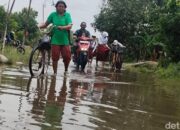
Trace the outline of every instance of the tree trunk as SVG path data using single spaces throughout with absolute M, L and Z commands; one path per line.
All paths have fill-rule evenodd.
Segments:
M 24 31 L 23 41 L 22 45 L 24 45 L 26 40 L 27 29 L 28 23 L 26 23 Z M 29 5 L 27 15 L 27 21 L 28 21 L 31 7 L 32 0 L 29 0 Z

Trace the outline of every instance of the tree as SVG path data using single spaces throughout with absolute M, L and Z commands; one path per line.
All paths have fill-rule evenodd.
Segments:
M 95 16 L 95 27 L 101 31 L 105 30 L 109 32 L 110 36 L 110 42 L 112 42 L 114 38 L 115 39 L 116 39 L 124 44 L 126 44 L 127 48 L 128 54 L 132 53 L 132 57 L 136 55 L 134 54 L 138 52 L 135 50 L 133 44 L 135 43 L 131 43 L 131 37 L 133 37 L 137 35 L 143 35 L 143 30 L 147 30 L 145 29 L 148 28 L 147 20 L 145 18 L 146 14 L 144 13 L 148 12 L 147 7 L 151 5 L 152 3 L 151 1 L 145 0 L 140 0 L 142 1 L 136 0 L 108 0 L 106 4 L 104 4 L 99 15 Z
M 36 10 L 35 12 L 32 8 L 29 10 L 29 17 L 27 21 L 27 16 L 28 10 L 27 8 L 23 8 L 21 12 L 17 12 L 12 15 L 12 20 L 13 18 L 16 22 L 17 20 L 18 25 L 16 29 L 16 31 L 18 34 L 20 39 L 23 40 L 23 38 L 25 34 L 24 30 L 26 30 L 26 34 L 27 38 L 26 40 L 28 40 L 27 42 L 32 40 L 37 37 L 37 23 L 36 18 L 38 14 Z
M 168 57 L 171 62 L 179 62 L 180 60 L 180 26 L 180 4 L 179 6 L 176 0 L 167 0 L 165 6 L 164 5 L 162 16 L 160 20 L 159 19 L 160 29 L 160 33 L 161 39 L 165 42 L 166 46 L 167 53 Z
M 164 46 L 167 53 L 172 62 L 176 62 L 180 61 L 179 51 L 180 42 L 179 38 L 180 34 L 179 32 L 180 28 L 179 21 L 180 23 L 180 6 L 177 0 L 120 0 L 105 0 L 99 14 L 95 16 L 95 21 L 94 25 L 98 30 L 103 31 L 105 30 L 109 32 L 110 36 L 110 42 L 112 42 L 115 38 L 127 46 L 127 54 L 128 58 L 134 58 L 138 59 L 144 56 L 144 58 L 150 58 L 152 54 L 152 49 L 155 43 L 160 43 Z
M 1 18 L 0 27 L 0 39 L 4 38 L 3 37 L 3 31 L 5 26 L 6 12 L 3 6 L 0 6 L 0 20 Z

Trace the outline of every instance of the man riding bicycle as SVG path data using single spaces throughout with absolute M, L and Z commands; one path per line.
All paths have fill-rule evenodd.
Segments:
M 120 70 L 122 66 L 123 60 L 123 56 L 124 48 L 127 48 L 125 46 L 116 40 L 114 40 L 110 47 L 111 48 L 112 56 L 111 61 L 110 61 L 112 64 L 112 68 L 119 69 Z

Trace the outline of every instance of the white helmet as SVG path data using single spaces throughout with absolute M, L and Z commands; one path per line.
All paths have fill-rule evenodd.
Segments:
M 105 31 L 103 31 L 102 34 L 103 37 L 108 37 L 110 35 Z
M 16 34 L 14 33 L 16 32 L 12 31 L 9 33 Z
M 116 40 L 114 40 L 113 43 L 118 43 L 118 41 Z

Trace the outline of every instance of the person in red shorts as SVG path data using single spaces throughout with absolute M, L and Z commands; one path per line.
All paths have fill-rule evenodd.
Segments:
M 53 65 L 54 74 L 55 74 L 56 76 L 57 72 L 58 61 L 61 53 L 63 59 L 65 70 L 66 73 L 68 71 L 68 67 L 71 59 L 71 54 L 69 36 L 68 31 L 72 28 L 72 24 L 71 15 L 67 12 L 66 11 L 67 6 L 65 2 L 63 1 L 58 1 L 55 6 L 56 7 L 56 11 L 51 13 L 48 17 L 46 22 L 39 27 L 42 28 L 46 28 L 49 24 L 53 24 L 51 25 L 55 26 L 57 27 L 53 29 L 53 31 L 51 39 L 51 49 Z

